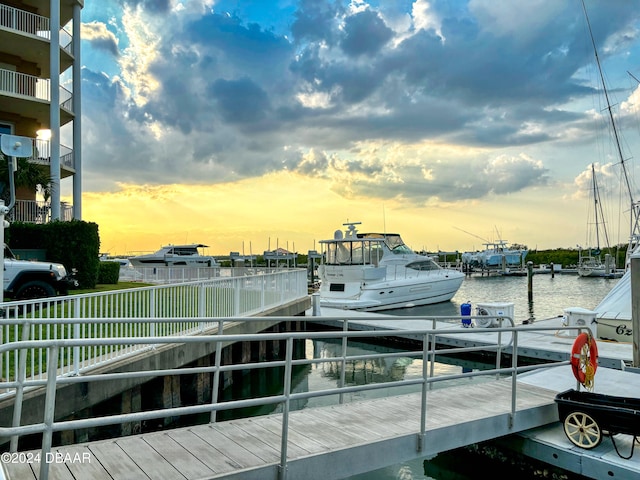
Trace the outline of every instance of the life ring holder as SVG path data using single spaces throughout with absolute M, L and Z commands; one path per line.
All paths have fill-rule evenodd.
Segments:
M 593 389 L 593 382 L 598 363 L 598 351 L 595 339 L 591 333 L 584 332 L 579 334 L 573 344 L 570 361 L 573 373 L 578 382 L 588 389 Z

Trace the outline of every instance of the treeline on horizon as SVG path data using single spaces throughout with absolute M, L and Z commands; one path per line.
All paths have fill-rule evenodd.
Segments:
M 559 248 L 550 250 L 533 250 L 528 253 L 525 259 L 526 263 L 530 261 L 535 265 L 548 264 L 561 265 L 565 267 L 577 266 L 580 255 L 579 249 L 565 249 Z M 625 263 L 627 248 L 627 244 L 622 244 L 608 249 L 602 249 L 599 256 L 604 260 L 604 255 L 609 254 L 616 259 L 615 265 L 621 269 Z M 582 256 L 588 255 L 589 250 L 582 250 Z M 596 255 L 593 251 L 591 255 Z
M 525 258 L 525 263 L 531 261 L 534 266 L 554 264 L 567 268 L 577 266 L 580 255 L 580 251 L 575 248 L 555 248 L 557 249 L 539 250 L 530 250 Z M 624 265 L 626 257 L 627 244 L 622 244 L 608 249 L 602 249 L 599 256 L 604 260 L 604 255 L 609 254 L 616 258 L 615 266 L 621 269 Z M 445 261 L 450 263 L 454 263 L 461 258 L 462 252 L 428 252 L 423 251 L 415 253 L 437 257 L 438 256 L 440 261 Z M 308 255 L 300 253 L 295 261 L 290 261 L 290 266 L 304 266 L 308 265 Z M 265 265 L 268 263 L 262 255 L 255 255 L 253 265 Z M 232 262 L 228 259 L 219 258 L 222 267 L 232 266 Z M 583 256 L 587 256 L 589 251 L 585 249 L 581 252 Z M 317 258 L 314 263 L 317 265 L 321 262 Z M 514 245 L 513 248 L 527 247 Z M 280 264 L 285 263 L 285 260 L 279 260 Z M 592 255 L 597 255 L 593 251 Z
M 554 264 L 555 265 L 560 265 L 564 268 L 577 266 L 580 255 L 580 250 L 575 248 L 556 248 L 558 249 L 538 250 L 530 250 L 525 258 L 525 263 L 531 261 L 534 266 Z M 602 249 L 599 256 L 604 260 L 604 255 L 609 254 L 616 259 L 616 267 L 621 268 L 624 266 L 626 257 L 627 244 L 622 244 L 608 249 Z M 457 252 L 450 252 L 446 254 L 446 260 L 450 262 L 454 261 L 453 255 L 460 257 L 461 253 Z M 581 256 L 585 256 L 589 254 L 589 250 L 584 249 Z M 445 255 L 445 252 L 438 252 L 441 261 Z M 592 251 L 592 256 L 597 256 L 596 253 Z M 516 245 L 511 248 L 519 248 Z

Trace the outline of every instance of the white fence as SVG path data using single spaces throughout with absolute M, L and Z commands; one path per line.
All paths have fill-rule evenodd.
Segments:
M 211 318 L 249 316 L 307 296 L 306 270 L 297 269 L 283 269 L 257 275 L 219 278 L 182 283 L 26 301 L 5 302 L 0 337 L 0 345 L 35 340 L 69 340 L 141 337 L 165 337 L 179 335 L 194 335 L 213 325 Z M 60 347 L 58 353 L 58 375 L 77 375 L 85 369 L 130 355 L 151 347 L 147 345 L 105 345 Z M 0 374 L 7 381 L 18 381 L 18 372 L 30 379 L 40 378 L 46 370 L 46 353 L 44 349 L 23 350 L 24 356 L 18 357 L 17 348 L 12 355 L 7 351 L 0 358 Z

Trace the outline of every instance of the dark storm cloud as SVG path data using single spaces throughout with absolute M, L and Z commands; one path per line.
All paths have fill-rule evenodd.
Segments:
M 373 6 L 350 11 L 346 2 L 323 0 L 302 0 L 296 3 L 287 36 L 253 20 L 217 10 L 185 14 L 170 10 L 170 1 L 131 0 L 124 3 L 155 14 L 152 32 L 157 34 L 153 57 L 143 71 L 129 74 L 130 84 L 148 73 L 157 82 L 141 103 L 123 98 L 128 85 L 121 79 L 109 83 L 88 71 L 84 78 L 92 83 L 88 94 L 113 109 L 98 113 L 92 121 L 108 123 L 119 117 L 134 130 L 126 151 L 107 160 L 96 142 L 93 161 L 129 175 L 130 169 L 154 164 L 153 178 L 161 178 L 164 171 L 185 181 L 224 181 L 288 169 L 307 175 L 337 178 L 352 191 L 387 196 L 400 195 L 420 201 L 426 198 L 479 198 L 488 194 L 505 194 L 550 182 L 546 159 L 533 160 L 519 153 L 529 146 L 553 141 L 569 128 L 581 130 L 593 126 L 582 114 L 565 110 L 560 105 L 587 97 L 594 91 L 581 72 L 594 62 L 581 10 L 572 4 L 539 1 L 527 11 L 526 18 L 504 15 L 513 4 L 505 1 L 434 1 L 429 4 L 433 19 L 414 18 L 415 26 L 403 27 L 409 16 L 396 5 L 393 18 Z M 359 145 L 379 142 L 390 146 L 425 142 L 452 143 L 469 148 L 511 148 L 508 154 L 442 161 L 426 156 L 403 161 L 379 155 L 364 159 Z M 637 12 L 620 2 L 590 6 L 596 41 L 606 46 L 602 52 L 603 60 L 624 50 L 636 37 Z M 462 181 L 454 176 L 461 169 L 480 172 Z M 175 155 L 194 168 L 176 168 Z M 157 146 L 170 138 L 171 148 Z M 103 43 L 100 48 L 113 48 L 118 45 Z M 134 61 L 125 68 L 138 68 Z
M 336 19 L 344 14 L 344 8 L 339 5 L 338 2 L 332 2 L 312 0 L 300 0 L 297 9 L 293 15 L 294 20 L 291 27 L 291 31 L 294 39 L 299 43 L 304 43 L 325 42 L 329 45 L 335 45 L 339 32 Z
M 171 0 L 118 0 L 121 4 L 125 5 L 129 5 L 135 7 L 140 7 L 151 13 L 158 14 L 162 14 L 166 13 L 170 10 L 171 4 Z
M 341 43 L 341 47 L 349 56 L 374 55 L 392 38 L 393 32 L 385 24 L 384 20 L 376 13 L 369 10 L 348 17 L 345 22 L 345 35 Z
M 269 103 L 267 95 L 262 89 L 248 78 L 239 79 L 239 80 L 229 81 L 220 78 L 214 82 L 210 87 L 208 91 L 219 106 L 219 110 L 223 120 L 232 124 L 250 124 L 257 123 L 268 115 Z

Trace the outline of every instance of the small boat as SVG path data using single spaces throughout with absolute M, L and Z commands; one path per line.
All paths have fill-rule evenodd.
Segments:
M 340 230 L 335 231 L 333 240 L 320 240 L 323 250 L 322 260 L 318 270 L 320 279 L 319 297 L 321 306 L 344 309 L 370 311 L 404 308 L 450 301 L 460 287 L 464 278 L 464 274 L 456 270 L 442 268 L 432 259 L 424 255 L 417 254 L 406 245 L 399 234 L 391 233 L 359 233 L 355 227 L 361 222 L 344 223 L 347 228 L 344 233 Z
M 615 257 L 608 252 L 602 260 L 602 252 L 600 248 L 600 237 L 603 236 L 607 246 L 607 251 L 610 251 L 608 234 L 604 220 L 604 215 L 597 182 L 594 164 L 591 164 L 592 182 L 592 188 L 590 201 L 593 201 L 594 207 L 594 213 L 593 232 L 595 236 L 596 247 L 586 249 L 586 255 L 581 247 L 579 251 L 579 257 L 577 269 L 578 275 L 582 277 L 596 277 L 617 278 L 621 277 L 623 272 L 617 271 L 615 263 Z
M 206 267 L 219 266 L 214 257 L 201 254 L 201 249 L 206 248 L 208 245 L 198 244 L 187 244 L 185 245 L 167 245 L 163 247 L 155 253 L 140 255 L 128 258 L 134 267 L 182 266 L 191 267 Z
M 462 263 L 467 266 L 484 269 L 494 269 L 519 267 L 523 267 L 528 250 L 526 247 L 518 246 L 508 246 L 506 241 L 502 240 L 484 243 L 485 248 L 483 251 L 471 252 L 466 252 L 462 254 Z

